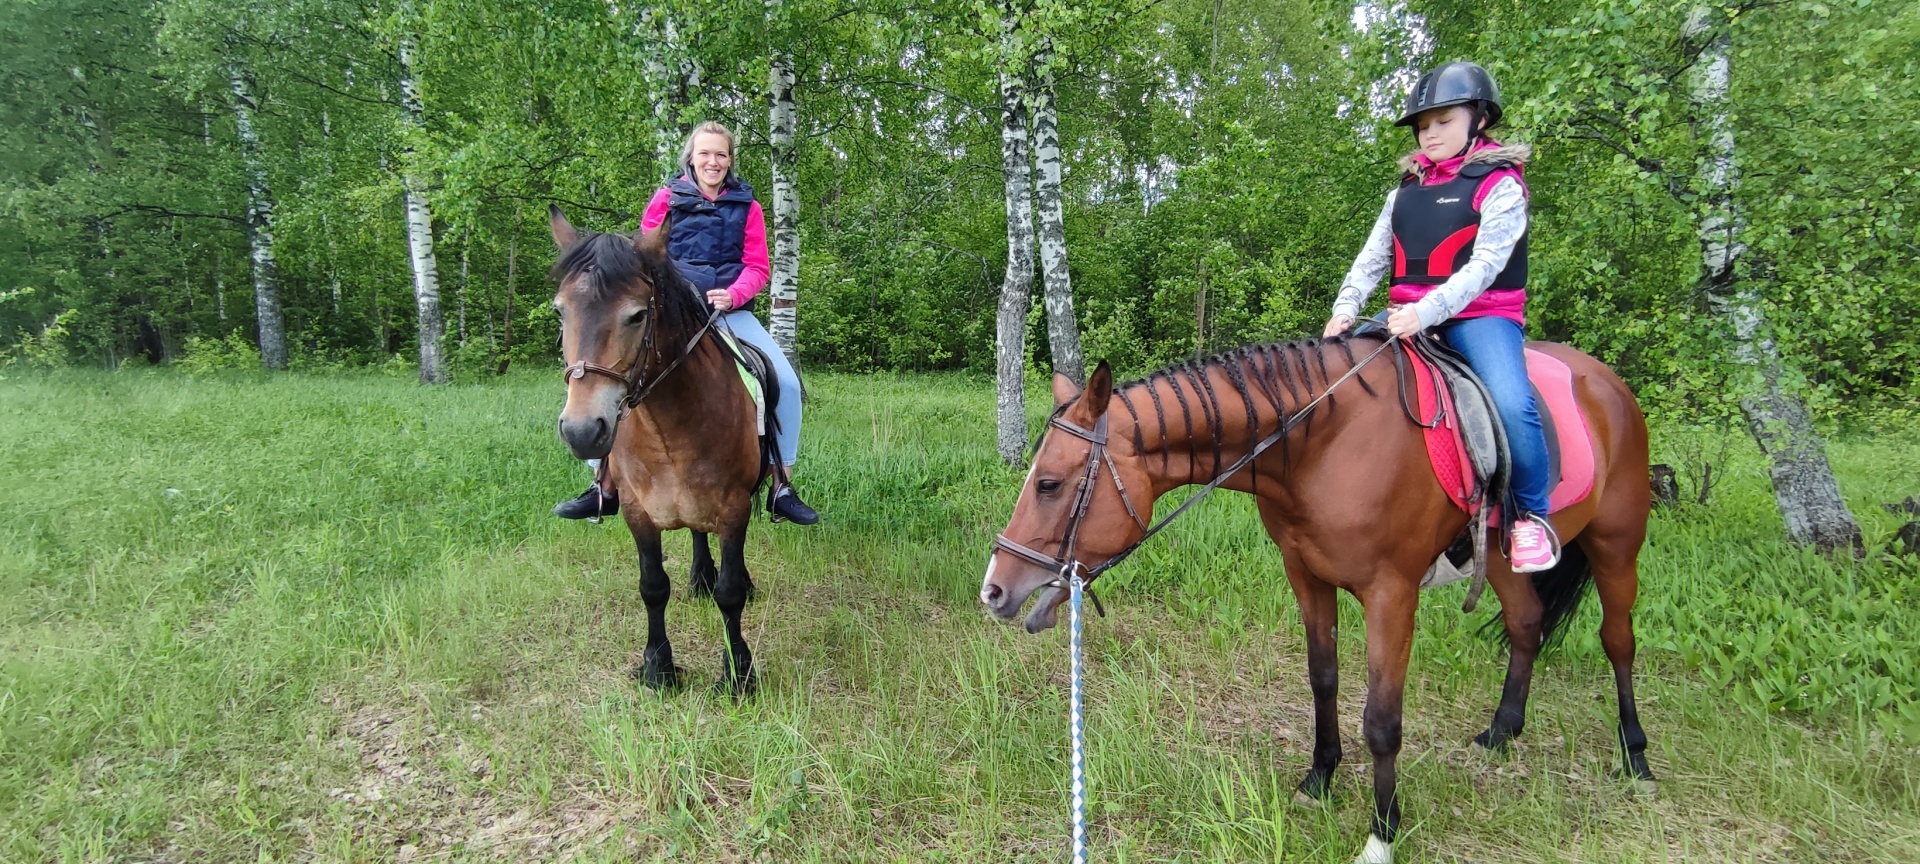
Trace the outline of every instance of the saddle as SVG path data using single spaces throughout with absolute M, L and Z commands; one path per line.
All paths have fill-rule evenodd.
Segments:
M 1511 459 L 1505 432 L 1491 396 L 1463 358 L 1436 339 L 1424 335 L 1411 341 L 1412 350 L 1396 353 L 1402 393 L 1416 395 L 1407 412 L 1421 428 L 1435 476 L 1451 501 L 1471 517 L 1467 532 L 1429 568 L 1421 587 L 1434 587 L 1467 578 L 1476 580 L 1467 602 L 1468 612 L 1476 604 L 1485 573 L 1487 526 L 1500 524 L 1500 514 L 1517 511 L 1511 496 Z M 1549 457 L 1550 513 L 1583 500 L 1591 492 L 1595 470 L 1592 439 L 1573 393 L 1571 370 L 1560 360 L 1530 347 L 1525 353 L 1536 409 L 1540 415 Z
M 725 350 L 733 357 L 736 368 L 755 403 L 756 427 L 759 438 L 762 468 L 759 480 L 764 481 L 774 465 L 784 465 L 777 438 L 780 428 L 776 410 L 782 398 L 800 398 L 801 394 L 784 394 L 770 359 L 760 348 L 741 340 L 725 327 L 716 327 L 714 331 Z M 772 494 L 774 489 L 770 487 L 767 493 Z

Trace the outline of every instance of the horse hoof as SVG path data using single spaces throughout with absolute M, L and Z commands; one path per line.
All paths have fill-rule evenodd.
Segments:
M 630 670 L 630 676 L 639 683 L 653 690 L 669 690 L 678 689 L 681 685 L 681 671 L 677 666 L 657 667 L 642 665 Z
M 1323 798 L 1314 797 L 1301 790 L 1296 789 L 1292 796 L 1292 803 L 1297 807 L 1310 810 L 1326 810 L 1328 802 Z
M 1489 729 L 1474 737 L 1471 743 L 1474 750 L 1485 756 L 1505 756 L 1509 751 L 1509 742 L 1513 739 L 1511 735 L 1501 734 Z
M 1657 797 L 1658 791 L 1658 781 L 1650 779 L 1636 779 L 1632 781 L 1632 790 L 1636 796 L 1645 799 L 1653 799 Z
M 689 595 L 693 598 L 709 598 L 713 596 L 716 586 L 715 581 L 696 579 L 689 584 Z
M 1392 864 L 1393 857 L 1391 844 L 1381 840 L 1377 835 L 1370 834 L 1367 843 L 1361 852 L 1354 860 L 1353 864 Z
M 756 694 L 758 689 L 758 680 L 756 672 L 750 671 L 743 676 L 724 675 L 715 683 L 714 690 L 716 695 L 727 696 L 737 700 L 743 700 Z

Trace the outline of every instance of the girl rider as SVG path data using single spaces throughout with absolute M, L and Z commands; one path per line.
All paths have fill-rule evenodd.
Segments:
M 1368 239 L 1344 281 L 1323 334 L 1329 338 L 1348 330 L 1382 277 L 1392 267 L 1388 329 L 1394 337 L 1409 337 L 1427 328 L 1465 358 L 1489 390 L 1504 425 L 1511 452 L 1513 496 L 1520 512 L 1508 515 L 1508 556 L 1515 573 L 1549 570 L 1558 562 L 1561 546 L 1548 520 L 1549 462 L 1541 422 L 1532 397 L 1523 353 L 1527 270 L 1528 193 L 1522 174 L 1530 147 L 1503 144 L 1485 136 L 1501 119 L 1502 106 L 1494 80 L 1480 65 L 1454 61 L 1429 72 L 1416 82 L 1397 125 L 1414 127 L 1417 149 L 1399 163 L 1406 172 L 1398 188 L 1390 192 Z
M 695 128 L 683 147 L 679 172 L 667 186 L 656 191 L 642 217 L 642 231 L 652 231 L 672 213 L 674 226 L 668 240 L 670 254 L 682 275 L 722 317 L 722 323 L 738 338 L 757 347 L 770 359 L 783 394 L 776 409 L 778 447 L 785 471 L 776 471 L 774 481 L 778 486 L 771 508 L 774 518 L 808 526 L 818 521 L 818 514 L 793 491 L 790 478 L 798 446 L 801 418 L 801 387 L 797 376 L 785 355 L 751 311 L 752 302 L 770 280 L 764 216 L 750 186 L 732 172 L 734 139 L 730 129 L 711 121 Z M 574 519 L 616 514 L 619 502 L 613 493 L 602 493 L 597 484 L 578 497 L 555 506 L 554 515 Z

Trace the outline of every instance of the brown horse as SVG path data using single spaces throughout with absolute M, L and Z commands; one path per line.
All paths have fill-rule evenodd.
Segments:
M 663 566 L 662 531 L 689 528 L 693 537 L 692 587 L 695 594 L 710 593 L 724 616 L 727 643 L 720 687 L 740 696 L 752 691 L 756 680 L 750 651 L 741 633 L 741 613 L 754 588 L 744 561 L 744 546 L 756 489 L 763 473 L 753 402 L 729 355 L 709 330 L 711 312 L 685 284 L 665 251 L 669 225 L 639 236 L 576 231 L 556 206 L 550 210 L 550 225 L 561 255 L 552 270 L 559 284 L 553 303 L 560 318 L 568 397 L 559 418 L 559 433 L 576 457 L 606 459 L 604 481 L 615 489 L 640 556 L 640 593 L 648 612 L 648 638 L 636 677 L 651 687 L 669 687 L 680 683 L 663 619 L 672 588 Z M 707 535 L 720 535 L 721 557 L 717 573 Z
M 1460 536 L 1469 518 L 1449 502 L 1430 466 L 1420 430 L 1406 415 L 1394 362 L 1356 361 L 1356 348 L 1377 356 L 1378 336 L 1253 346 L 1158 373 L 1115 389 L 1110 369 L 1102 362 L 1083 391 L 1061 376 L 1054 378 L 1055 410 L 1013 514 L 988 566 L 980 598 L 994 616 L 1011 621 L 1032 595 L 1044 588 L 1025 622 L 1030 633 L 1053 626 L 1070 566 L 1093 575 L 1144 537 L 1155 500 L 1178 488 L 1214 479 L 1269 435 L 1278 441 L 1221 486 L 1253 494 L 1268 535 L 1280 547 L 1308 638 L 1308 672 L 1316 713 L 1314 757 L 1299 792 L 1323 801 L 1342 755 L 1336 711 L 1336 589 L 1348 590 L 1364 607 L 1369 675 L 1363 734 L 1373 757 L 1374 812 L 1361 864 L 1388 863 L 1401 816 L 1396 796 L 1396 761 L 1402 741 L 1402 701 L 1421 580 L 1430 563 Z M 1533 343 L 1573 370 L 1575 391 L 1595 440 L 1596 475 L 1591 495 L 1551 517 L 1567 546 L 1560 566 L 1529 578 L 1515 574 L 1500 555 L 1489 555 L 1487 578 L 1500 598 L 1511 656 L 1502 699 L 1478 745 L 1499 749 L 1522 731 L 1533 665 L 1542 645 L 1567 621 L 1588 585 L 1596 582 L 1604 613 L 1600 635 L 1615 673 L 1625 774 L 1651 782 L 1632 690 L 1637 563 L 1650 507 L 1647 430 L 1636 400 L 1620 378 L 1593 358 L 1560 344 Z M 1291 413 L 1307 419 L 1279 431 Z

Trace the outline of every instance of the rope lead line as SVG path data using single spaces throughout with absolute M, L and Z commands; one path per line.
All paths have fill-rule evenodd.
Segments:
M 1085 585 L 1077 566 L 1069 577 L 1070 681 L 1070 695 L 1071 787 L 1070 810 L 1073 864 L 1086 864 L 1086 816 L 1084 752 L 1083 678 L 1081 637 L 1082 625 L 1082 596 Z

